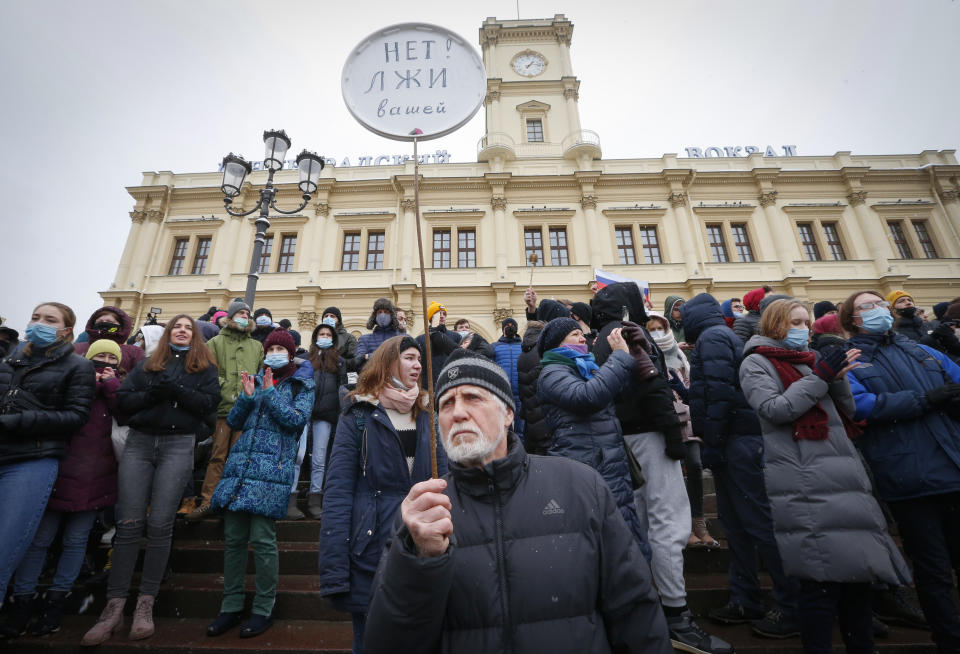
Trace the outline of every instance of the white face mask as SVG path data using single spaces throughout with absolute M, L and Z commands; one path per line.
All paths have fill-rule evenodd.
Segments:
M 461 335 L 461 337 L 464 337 L 472 333 L 469 329 L 465 329 L 467 330 L 459 330 L 457 333 Z
M 650 330 L 649 332 L 652 338 L 657 339 L 663 339 L 666 335 L 665 331 L 661 330 Z

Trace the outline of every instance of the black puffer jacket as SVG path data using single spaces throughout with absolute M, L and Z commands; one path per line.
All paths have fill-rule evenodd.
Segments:
M 196 373 L 187 373 L 185 369 L 186 353 L 173 351 L 163 371 L 156 372 L 148 371 L 144 367 L 150 358 L 142 362 L 126 377 L 117 393 L 118 404 L 121 412 L 129 416 L 128 424 L 134 429 L 149 434 L 162 435 L 207 433 L 216 420 L 216 411 L 221 399 L 217 366 L 211 364 L 203 371 Z
M 71 343 L 49 346 L 45 352 L 34 346 L 34 356 L 24 354 L 25 344 L 20 346 L 8 357 L 0 361 L 0 464 L 49 457 L 65 458 L 70 436 L 88 421 L 95 392 L 95 372 L 92 364 L 83 357 L 75 354 Z M 19 382 L 14 384 L 14 376 L 20 376 Z
M 365 648 L 368 653 L 511 653 L 602 654 L 609 652 L 667 654 L 671 649 L 664 618 L 651 582 L 650 569 L 622 519 L 603 479 L 590 468 L 561 457 L 528 456 L 511 432 L 508 455 L 481 468 L 465 468 L 452 464 L 445 493 L 451 500 L 454 530 L 448 552 L 437 558 L 418 558 L 413 541 L 399 517 L 375 578 L 367 624 Z
M 342 356 L 338 356 L 336 373 L 322 369 L 320 362 L 311 360 L 315 385 L 315 398 L 311 416 L 311 420 L 328 422 L 336 426 L 340 411 L 339 388 L 347 385 L 346 362 Z M 319 330 L 327 325 L 320 324 L 314 329 L 311 336 L 311 344 L 315 343 Z M 339 333 L 335 331 L 331 348 L 339 351 Z
M 631 382 L 625 391 L 616 398 L 615 409 L 624 434 L 632 434 L 656 431 L 664 433 L 665 437 L 680 442 L 682 438 L 680 421 L 674 406 L 674 396 L 667 380 L 667 369 L 662 354 L 645 328 L 647 317 L 644 307 L 642 294 L 636 284 L 620 282 L 606 286 L 598 291 L 592 302 L 593 318 L 591 326 L 599 331 L 592 351 L 599 366 L 609 358 L 611 351 L 607 338 L 614 328 L 622 327 L 623 306 L 627 307 L 631 321 L 641 325 L 652 350 L 649 355 L 661 375 L 650 378 L 641 378 L 639 369 L 635 369 Z
M 456 350 L 460 342 L 460 337 L 457 332 L 447 329 L 446 325 L 440 325 L 429 328 L 431 352 L 433 381 L 435 385 L 440 373 L 449 355 Z M 425 336 L 421 334 L 415 338 L 422 352 L 425 357 L 426 349 Z M 421 378 L 421 384 L 423 388 L 427 388 L 426 361 L 424 360 Z
M 537 392 L 537 383 L 542 366 L 537 351 L 537 341 L 542 329 L 542 325 L 527 326 L 522 343 L 522 352 L 517 361 L 517 368 L 521 418 L 525 421 L 524 432 L 524 444 L 528 453 L 546 455 L 550 440 L 550 436 Z
M 893 331 L 906 337 L 916 343 L 920 341 L 923 336 L 926 335 L 927 329 L 926 325 L 920 317 L 915 315 L 910 317 L 899 316 L 895 316 Z

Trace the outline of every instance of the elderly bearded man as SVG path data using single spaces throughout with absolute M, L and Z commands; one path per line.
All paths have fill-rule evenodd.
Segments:
M 374 583 L 364 645 L 368 653 L 389 652 L 516 652 L 584 653 L 627 652 L 665 654 L 671 651 L 668 632 L 647 565 L 604 480 L 593 469 L 564 457 L 529 456 L 510 428 L 515 412 L 511 386 L 502 368 L 490 361 L 461 350 L 450 357 L 437 382 L 440 435 L 450 462 L 450 475 L 414 485 L 404 501 Z

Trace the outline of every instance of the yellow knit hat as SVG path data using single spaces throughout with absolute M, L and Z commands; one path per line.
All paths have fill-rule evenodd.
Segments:
M 120 346 L 115 342 L 108 339 L 99 339 L 91 344 L 88 350 L 85 354 L 85 357 L 90 361 L 96 354 L 105 353 L 113 354 L 119 363 L 122 357 L 122 352 Z
M 435 301 L 430 303 L 427 310 L 427 319 L 428 323 L 432 321 L 432 317 L 440 310 L 446 311 L 445 306 Z
M 912 295 L 902 290 L 895 290 L 888 294 L 885 299 L 892 307 L 896 302 L 896 301 L 903 297 L 910 297 L 912 301 Z

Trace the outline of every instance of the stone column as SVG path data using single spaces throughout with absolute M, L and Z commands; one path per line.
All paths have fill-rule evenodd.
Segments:
M 131 225 L 114 281 L 114 287 L 118 289 L 126 288 L 128 284 L 132 280 L 129 275 L 132 261 L 138 249 L 142 226 L 146 216 L 145 212 L 136 210 L 129 213 L 131 220 Z
M 850 193 L 847 197 L 850 204 L 854 209 L 862 232 L 866 237 L 870 255 L 875 264 L 878 278 L 886 275 L 889 267 L 889 260 L 893 253 L 886 236 L 887 232 L 886 227 L 880 219 L 866 205 L 867 191 L 858 190 Z
M 399 236 L 401 256 L 400 266 L 401 270 L 401 279 L 408 282 L 413 281 L 412 272 L 413 265 L 419 266 L 419 259 L 413 256 L 417 253 L 416 238 L 416 207 L 415 200 L 411 198 L 405 198 L 400 202 L 403 213 L 403 219 Z M 428 254 L 432 249 L 428 248 L 428 243 L 424 243 L 424 264 L 429 267 L 427 260 Z M 429 234 L 423 234 L 425 240 L 431 243 Z
M 671 205 L 681 238 L 681 244 L 687 277 L 693 277 L 698 269 L 697 250 L 693 235 L 699 230 L 694 230 L 686 205 L 686 192 L 673 192 L 667 197 Z M 702 275 L 706 271 L 700 271 Z
M 227 224 L 220 228 L 220 233 L 216 236 L 210 267 L 210 272 L 217 274 L 222 288 L 228 289 L 230 277 L 234 270 L 232 269 L 234 254 L 238 247 L 239 230 L 242 218 L 227 214 Z
M 762 208 L 770 232 L 774 235 L 773 239 L 782 274 L 784 278 L 790 277 L 794 272 L 794 262 L 800 258 L 800 253 L 797 249 L 790 222 L 782 212 L 776 206 L 777 191 L 772 191 L 761 192 L 758 200 Z
M 945 190 L 938 195 L 948 215 L 948 219 L 952 223 L 955 233 L 960 234 L 960 191 L 956 190 Z
M 597 204 L 597 198 L 593 195 L 584 195 L 581 199 L 581 206 L 584 212 L 586 243 L 589 254 L 589 260 L 591 268 L 602 268 L 603 257 L 599 248 L 599 240 L 602 234 L 598 234 L 594 233 L 597 228 L 596 208 Z
M 504 195 L 494 195 L 491 202 L 494 213 L 494 220 L 495 234 L 494 238 L 495 246 L 495 259 L 496 263 L 497 279 L 505 279 L 507 272 L 507 243 L 508 235 L 506 234 L 505 217 L 505 210 L 507 202 Z
M 572 87 L 564 88 L 563 95 L 565 100 L 568 117 L 570 134 L 581 131 L 581 127 L 577 103 L 579 95 L 577 90 Z

